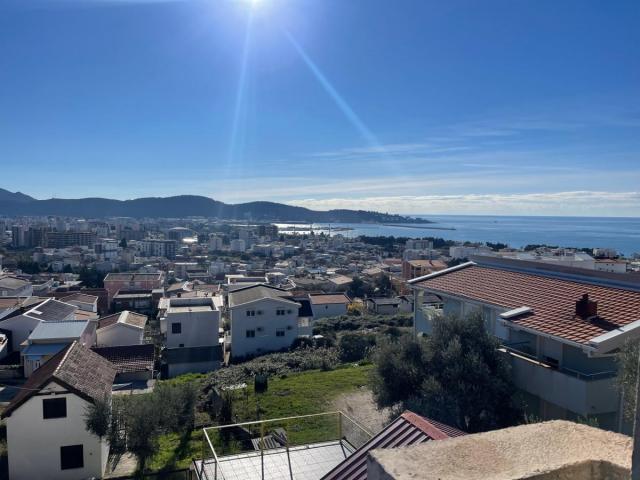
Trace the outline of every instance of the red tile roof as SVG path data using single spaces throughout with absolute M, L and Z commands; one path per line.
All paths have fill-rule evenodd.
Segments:
M 314 305 L 335 304 L 349 304 L 350 302 L 349 298 L 343 294 L 312 294 L 308 296 L 312 304 Z
M 501 307 L 509 310 L 525 306 L 532 308 L 534 312 L 510 319 L 513 324 L 582 344 L 615 328 L 640 320 L 640 292 L 556 278 L 538 274 L 512 271 L 473 264 L 465 267 L 443 273 L 415 283 L 413 285 L 440 294 L 447 294 Z M 584 294 L 588 294 L 590 299 L 598 302 L 598 320 L 587 321 L 575 315 L 576 303 Z
M 409 411 L 405 412 L 356 451 L 322 478 L 322 480 L 367 480 L 367 457 L 369 452 L 374 449 L 402 447 L 434 440 L 440 440 L 465 435 L 462 431 L 421 416 Z
M 140 345 L 115 346 L 111 347 L 94 347 L 93 351 L 106 359 L 114 365 L 118 374 L 123 373 L 149 371 L 153 371 L 155 359 L 155 350 L 153 344 L 144 344 Z

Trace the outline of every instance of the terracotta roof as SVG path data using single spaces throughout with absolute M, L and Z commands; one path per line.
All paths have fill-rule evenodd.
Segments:
M 346 295 L 342 294 L 320 294 L 318 295 L 309 295 L 312 305 L 337 304 L 346 304 L 350 303 L 350 299 Z
M 367 458 L 370 450 L 403 447 L 433 440 L 439 440 L 465 435 L 465 433 L 452 427 L 443 424 L 421 416 L 409 411 L 405 412 L 327 474 L 321 480 L 367 480 Z
M 470 264 L 464 267 L 435 274 L 430 278 L 414 283 L 414 286 L 427 289 L 438 294 L 448 294 L 502 307 L 508 310 L 526 306 L 531 308 L 533 312 L 510 319 L 513 324 L 571 341 L 583 344 L 596 337 L 621 326 L 640 320 L 640 292 L 570 280 L 555 278 L 543 275 Z M 575 315 L 576 303 L 584 294 L 588 294 L 591 300 L 598 302 L 598 319 L 590 321 L 585 320 Z
M 154 344 L 143 344 L 141 345 L 113 346 L 109 347 L 94 347 L 93 351 L 111 362 L 115 367 L 118 374 L 125 373 L 147 371 L 152 371 L 154 367 L 155 355 Z
M 3 417 L 10 416 L 13 411 L 37 393 L 52 380 L 88 401 L 92 401 L 96 399 L 102 399 L 110 394 L 116 371 L 115 367 L 107 360 L 88 349 L 78 342 L 75 341 L 55 355 L 33 373 L 21 388 L 18 393 L 11 401 L 3 413 Z

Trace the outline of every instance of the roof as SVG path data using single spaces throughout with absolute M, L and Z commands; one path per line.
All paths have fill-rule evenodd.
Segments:
M 67 302 L 75 301 L 75 302 L 91 304 L 97 303 L 98 299 L 98 296 L 85 294 L 81 293 L 74 293 L 65 297 L 60 297 L 60 301 Z
M 77 306 L 59 301 L 52 298 L 34 307 L 24 314 L 43 321 L 50 321 L 63 320 L 73 314 L 78 310 Z
M 85 331 L 89 325 L 89 321 L 80 321 L 73 320 L 69 321 L 56 321 L 40 322 L 34 329 L 29 336 L 29 340 L 34 341 L 56 339 L 68 339 L 79 338 Z
M 423 288 L 438 294 L 452 295 L 500 307 L 509 311 L 526 305 L 534 311 L 508 320 L 515 325 L 584 345 L 591 339 L 617 328 L 639 320 L 640 304 L 640 292 L 579 281 L 569 280 L 547 276 L 540 273 L 529 273 L 469 263 L 434 274 L 414 283 L 414 287 Z M 588 294 L 590 299 L 598 302 L 598 321 L 587 321 L 575 315 L 576 303 L 584 294 Z
M 352 278 L 342 275 L 337 275 L 332 277 L 331 278 L 330 276 L 329 281 L 337 285 L 345 285 L 350 283 L 354 280 Z
M 233 307 L 259 300 L 266 299 L 273 299 L 281 301 L 285 301 L 291 303 L 296 303 L 291 300 L 290 292 L 274 287 L 263 285 L 255 285 L 240 289 L 239 289 L 229 293 L 229 306 Z
M 24 280 L 17 277 L 9 276 L 2 276 L 0 279 L 0 289 L 8 289 L 15 290 L 23 288 L 31 282 Z
M 367 458 L 370 451 L 374 449 L 384 449 L 402 447 L 426 442 L 432 440 L 438 440 L 465 435 L 465 433 L 454 428 L 426 418 L 409 411 L 405 412 L 327 474 L 321 480 L 367 480 Z
M 428 442 L 397 450 L 375 450 L 371 452 L 369 461 L 377 472 L 388 472 L 393 474 L 387 477 L 399 480 L 408 480 L 417 478 L 447 480 L 494 480 L 558 478 L 574 479 L 585 478 L 630 478 L 630 471 L 632 452 L 632 437 L 572 422 L 557 421 L 529 424 L 454 438 L 441 442 Z
M 144 328 L 147 322 L 147 316 L 125 310 L 121 312 L 100 318 L 98 322 L 98 330 L 117 323 L 123 323 L 138 328 Z
M 21 355 L 26 356 L 42 356 L 51 355 L 56 353 L 68 346 L 68 343 L 48 343 L 36 344 L 38 343 L 28 345 L 21 351 Z
M 308 295 L 312 305 L 338 304 L 350 304 L 350 299 L 344 294 L 316 294 L 312 295 Z
M 104 398 L 110 394 L 116 371 L 115 367 L 108 361 L 85 347 L 75 340 L 74 342 L 56 354 L 33 373 L 21 388 L 18 393 L 11 401 L 3 413 L 3 418 L 11 415 L 13 411 L 37 393 L 49 383 L 53 381 L 59 384 L 88 401 Z
M 155 349 L 153 344 L 144 344 L 140 345 L 113 346 L 107 347 L 94 347 L 92 350 L 112 363 L 115 367 L 118 374 L 145 371 L 152 371 L 154 367 L 155 355 Z
M 167 348 L 165 351 L 165 357 L 168 364 L 189 363 L 195 363 L 213 361 L 222 361 L 222 348 L 219 344 L 215 346 L 183 347 L 175 348 Z
M 143 273 L 131 272 L 129 273 L 109 273 L 105 276 L 104 281 L 125 281 L 148 280 L 161 279 L 163 274 L 162 272 L 150 273 Z
M 367 301 L 371 301 L 373 303 L 377 305 L 397 305 L 401 303 L 403 301 L 399 298 L 384 297 L 380 298 L 368 298 Z

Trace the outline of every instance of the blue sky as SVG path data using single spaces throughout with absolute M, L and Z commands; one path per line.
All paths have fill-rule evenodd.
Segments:
M 0 187 L 42 198 L 100 196 L 115 198 L 199 194 L 230 202 L 270 200 L 317 208 L 362 208 L 405 213 L 478 213 L 501 214 L 640 215 L 640 3 L 636 1 L 538 0 L 533 1 L 325 0 L 1 0 L 0 9 Z

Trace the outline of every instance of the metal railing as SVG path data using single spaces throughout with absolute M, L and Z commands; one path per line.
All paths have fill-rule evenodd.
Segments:
M 515 355 L 542 367 L 551 369 L 576 378 L 586 381 L 590 381 L 611 378 L 617 375 L 616 370 L 610 370 L 590 373 L 573 369 L 563 366 L 554 365 L 540 359 L 534 354 L 523 349 L 514 348 L 513 345 L 521 345 L 528 344 L 528 342 L 518 342 L 520 343 L 506 344 L 501 345 L 499 349 L 506 353 Z
M 194 462 L 194 468 L 200 480 L 224 480 L 221 463 L 232 462 L 236 459 L 251 456 L 260 458 L 261 479 L 265 479 L 265 456 L 272 454 L 285 454 L 291 480 L 295 478 L 293 471 L 290 454 L 292 449 L 336 444 L 340 446 L 346 456 L 367 442 L 372 436 L 371 432 L 341 411 L 322 413 L 248 422 L 204 428 L 202 460 Z

